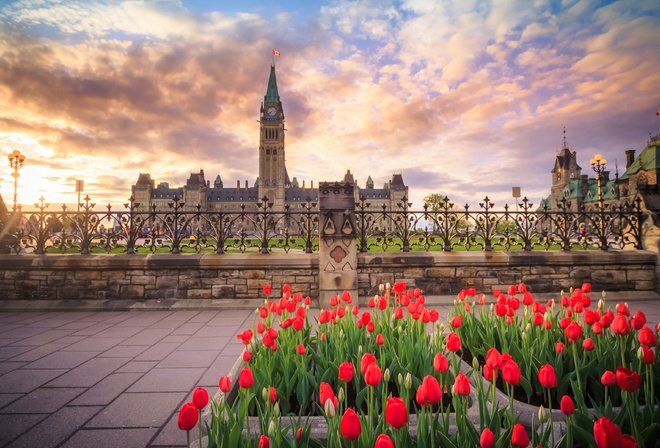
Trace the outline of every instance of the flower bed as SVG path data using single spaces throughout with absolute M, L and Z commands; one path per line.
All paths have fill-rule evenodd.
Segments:
M 221 377 L 219 395 L 212 401 L 210 421 L 207 425 L 208 446 L 265 446 L 484 446 L 571 446 L 573 439 L 583 446 L 614 446 L 600 443 L 603 433 L 620 440 L 633 438 L 642 446 L 649 446 L 660 421 L 655 407 L 657 332 L 646 327 L 639 312 L 629 320 L 625 316 L 628 307 L 620 306 L 610 322 L 603 300 L 595 310 L 601 329 L 594 328 L 596 316 L 585 311 L 591 309 L 586 285 L 557 303 L 538 304 L 523 285 L 510 288 L 507 294 L 498 294 L 490 305 L 472 289 L 461 292 L 449 320 L 448 333 L 435 310 L 425 308 L 425 299 L 419 290 L 406 290 L 405 283 L 395 283 L 392 289 L 383 286 L 379 295 L 369 300 L 369 310 L 360 310 L 347 292 L 333 299 L 329 310 L 320 310 L 315 332 L 308 316 L 309 299 L 290 292 L 286 285 L 279 300 L 266 300 L 265 305 L 256 311 L 254 326 L 238 335 L 246 347 L 237 378 Z M 536 395 L 561 403 L 561 411 L 568 416 L 565 435 L 553 432 L 553 415 L 541 408 L 540 421 L 531 420 L 525 429 L 515 411 L 512 388 L 518 384 L 529 397 Z M 610 368 L 618 385 L 595 387 L 591 384 Z M 497 401 L 495 379 L 500 374 L 507 388 L 507 402 Z M 324 436 L 312 431 L 314 413 L 325 421 Z M 459 356 L 467 352 L 476 355 L 470 366 L 463 365 Z M 234 402 L 225 396 L 238 384 L 238 400 Z M 589 416 L 588 403 L 596 409 L 596 422 Z M 189 420 L 180 425 L 181 429 L 192 429 Z M 639 407 L 640 394 L 644 402 L 653 406 Z M 263 292 L 269 297 L 273 291 L 266 285 Z M 619 414 L 612 410 L 616 404 L 622 405 Z

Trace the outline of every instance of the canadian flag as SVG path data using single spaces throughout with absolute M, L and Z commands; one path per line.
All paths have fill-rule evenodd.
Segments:
M 274 49 L 272 51 L 273 56 L 274 55 L 280 57 L 280 52 Z

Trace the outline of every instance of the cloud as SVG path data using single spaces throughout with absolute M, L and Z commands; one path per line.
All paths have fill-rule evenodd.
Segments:
M 65 186 L 49 190 L 65 191 L 76 176 L 84 174 L 87 188 L 100 198 L 125 200 L 139 172 L 150 172 L 155 180 L 181 186 L 190 173 L 203 168 L 211 180 L 219 173 L 227 185 L 247 179 L 251 185 L 257 175 L 258 113 L 265 92 L 272 47 L 283 53 L 276 61 L 279 90 L 287 119 L 287 165 L 290 176 L 314 181 L 338 179 L 350 168 L 362 184 L 369 174 L 380 185 L 397 171 L 410 184 L 413 203 L 420 205 L 425 194 L 438 191 L 467 202 L 489 197 L 510 202 L 510 185 L 519 185 L 538 200 L 549 192 L 551 167 L 565 127 L 580 159 L 588 160 L 596 149 L 608 159 L 623 158 L 623 150 L 643 146 L 660 101 L 656 42 L 660 40 L 657 2 L 643 1 L 634 9 L 627 0 L 601 4 L 573 1 L 556 4 L 502 0 L 486 2 L 411 0 L 384 3 L 335 0 L 306 16 L 283 10 L 269 16 L 260 8 L 237 13 L 192 11 L 178 1 L 52 2 L 32 0 L 0 7 L 4 27 L 0 33 L 0 147 L 22 149 L 30 163 L 62 174 L 39 174 Z M 23 179 L 38 174 L 26 165 Z

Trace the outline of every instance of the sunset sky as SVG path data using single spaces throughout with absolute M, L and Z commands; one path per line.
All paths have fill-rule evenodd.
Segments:
M 140 172 L 148 172 L 157 181 L 181 187 L 190 173 L 203 169 L 211 182 L 219 173 L 227 186 L 255 181 L 258 171 L 258 110 L 265 94 L 273 48 L 282 54 L 275 60 L 279 90 L 287 122 L 286 148 L 288 173 L 302 182 L 340 180 L 349 168 L 362 186 L 370 174 L 378 186 L 399 172 L 410 187 L 413 208 L 421 208 L 424 196 L 438 191 L 458 203 L 475 205 L 487 194 L 498 206 L 512 202 L 511 187 L 516 185 L 535 204 L 549 194 L 553 161 L 562 144 L 564 126 L 568 143 L 576 152 L 584 173 L 593 174 L 588 161 L 597 151 L 607 158 L 612 174 L 617 159 L 621 175 L 625 170 L 625 149 L 643 150 L 651 134 L 660 133 L 660 2 L 656 0 L 601 1 L 485 0 L 262 1 L 170 0 L 4 0 L 0 4 L 0 193 L 8 204 L 13 199 L 13 180 L 6 155 L 17 149 L 27 156 L 19 181 L 18 202 L 28 205 L 43 195 L 51 204 L 75 203 L 75 179 L 84 179 L 86 192 L 98 204 L 124 204 Z

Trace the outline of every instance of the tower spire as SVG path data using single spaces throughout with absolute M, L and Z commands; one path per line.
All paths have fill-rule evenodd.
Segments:
M 565 125 L 563 128 L 563 148 L 567 148 L 566 132 Z
M 280 101 L 277 84 L 275 72 L 275 65 L 271 63 L 271 68 L 270 73 L 267 90 L 266 94 L 264 98 L 264 103 L 270 102 L 273 103 L 279 103 Z

